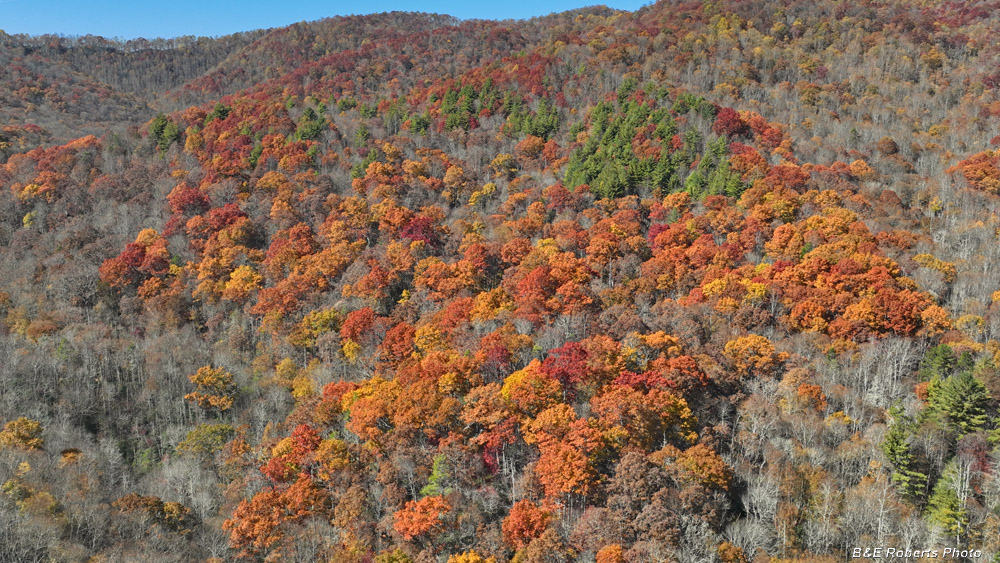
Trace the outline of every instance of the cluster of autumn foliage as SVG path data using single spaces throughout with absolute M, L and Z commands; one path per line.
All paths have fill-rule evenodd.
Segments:
M 663 2 L 632 13 L 593 8 L 520 22 L 458 21 L 437 15 L 393 14 L 335 19 L 218 39 L 107 45 L 94 38 L 48 40 L 0 35 L 19 63 L 0 74 L 0 94 L 39 100 L 0 132 L 0 341 L 0 559 L 429 562 L 840 561 L 857 545 L 960 546 L 1000 554 L 1000 466 L 996 453 L 1000 363 L 1000 277 L 989 265 L 999 259 L 1000 79 L 992 73 L 1000 48 L 986 39 L 1000 19 L 970 2 L 832 4 Z M 72 141 L 27 122 L 33 114 L 66 110 L 63 97 L 21 90 L 65 69 L 147 106 L 105 134 L 81 126 Z M 169 64 L 182 51 L 197 53 L 189 69 Z M 91 90 L 54 88 L 83 104 Z

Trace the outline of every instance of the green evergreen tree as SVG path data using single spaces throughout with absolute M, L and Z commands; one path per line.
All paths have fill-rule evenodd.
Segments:
M 953 461 L 947 467 L 935 486 L 927 507 L 927 517 L 930 522 L 941 527 L 946 533 L 955 538 L 956 542 L 960 541 L 961 536 L 967 531 L 969 520 L 964 504 L 958 496 L 955 489 L 956 469 Z
M 928 407 L 945 416 L 953 430 L 961 436 L 981 430 L 985 427 L 988 418 L 987 411 L 990 401 L 989 393 L 983 384 L 976 379 L 971 370 L 964 370 L 936 385 L 932 384 L 928 389 Z
M 356 99 L 352 97 L 347 97 L 339 99 L 336 103 L 337 107 L 339 111 L 344 112 L 348 111 L 359 105 Z
M 167 149 L 173 143 L 179 140 L 181 136 L 181 132 L 177 124 L 160 114 L 154 121 L 154 123 L 151 127 L 151 134 L 156 141 L 157 146 L 161 151 Z
M 231 107 L 225 105 L 218 102 L 213 109 L 205 118 L 203 124 L 207 125 L 216 119 L 225 120 L 231 111 Z
M 961 371 L 965 370 L 972 371 L 975 367 L 975 359 L 972 353 L 968 351 L 964 351 L 958 358 L 955 367 L 955 371 Z
M 626 176 L 625 169 L 618 162 L 612 161 L 606 165 L 597 177 L 594 183 L 591 187 L 592 191 L 600 198 L 613 198 L 623 196 L 628 190 L 628 182 Z
M 927 475 L 915 470 L 916 462 L 909 441 L 911 434 L 911 421 L 905 418 L 898 406 L 894 406 L 890 411 L 893 421 L 881 445 L 882 450 L 893 469 L 891 477 L 901 494 L 911 499 L 916 499 L 925 493 L 927 482 Z
M 370 137 L 370 133 L 368 127 L 363 124 L 358 127 L 355 134 L 354 141 L 355 146 L 360 148 L 366 145 Z
M 410 130 L 415 133 L 423 135 L 426 134 L 429 128 L 431 120 L 429 114 L 426 110 L 423 114 L 415 114 L 410 117 Z
M 306 108 L 299 120 L 295 134 L 296 138 L 302 140 L 310 140 L 319 137 L 326 125 L 325 119 L 320 116 L 311 108 Z
M 696 169 L 689 175 L 685 181 L 684 190 L 691 194 L 692 198 L 698 199 L 703 195 L 707 186 L 707 181 L 700 171 Z
M 481 107 L 492 109 L 494 104 L 496 103 L 497 95 L 491 78 L 486 78 L 483 83 L 478 95 Z
M 249 158 L 249 163 L 251 168 L 255 168 L 263 151 L 263 148 L 259 138 L 257 139 L 251 151 Z
M 149 134 L 156 144 L 159 144 L 168 121 L 166 115 L 162 113 L 158 113 L 152 121 L 149 127 Z
M 679 180 L 676 173 L 676 168 L 675 164 L 668 153 L 665 147 L 661 152 L 659 160 L 656 164 L 652 172 L 652 182 L 653 188 L 661 194 L 676 192 L 679 187 Z
M 434 458 L 432 467 L 432 471 L 427 484 L 420 491 L 421 496 L 437 496 L 449 494 L 452 489 L 447 486 L 452 477 L 444 454 L 437 454 Z
M 353 178 L 361 178 L 365 176 L 368 166 L 377 160 L 377 151 L 373 149 L 369 151 L 363 160 L 352 167 L 351 176 Z
M 675 120 L 669 114 L 665 114 L 661 120 L 659 120 L 657 127 L 654 133 L 655 136 L 661 140 L 669 140 L 677 133 L 678 129 Z
M 945 344 L 940 344 L 928 349 L 920 363 L 920 375 L 922 380 L 929 381 L 936 376 L 942 378 L 950 376 L 957 362 L 957 358 L 949 345 Z
M 446 114 L 452 113 L 454 110 L 458 101 L 458 92 L 455 90 L 449 89 L 445 94 L 440 107 L 441 113 Z
M 633 76 L 628 76 L 622 82 L 617 92 L 617 97 L 619 104 L 623 104 L 629 95 L 633 93 L 636 90 L 638 83 L 637 79 Z

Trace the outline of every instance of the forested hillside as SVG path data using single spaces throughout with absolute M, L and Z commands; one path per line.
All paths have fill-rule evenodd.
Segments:
M 723 0 L 714 3 L 663 1 L 631 13 L 593 7 L 524 21 L 461 21 L 445 16 L 402 13 L 337 18 L 220 38 L 137 41 L 0 35 L 0 340 L 0 561 L 598 562 L 838 562 L 858 547 L 979 550 L 981 557 L 949 560 L 1000 561 L 1000 215 L 1000 2 Z

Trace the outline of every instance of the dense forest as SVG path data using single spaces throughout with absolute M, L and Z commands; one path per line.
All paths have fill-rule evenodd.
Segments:
M 224 37 L 119 41 L 95 37 L 0 35 L 0 427 L 0 562 L 227 561 L 401 563 L 840 562 L 858 548 L 937 549 L 937 560 L 1000 562 L 1000 268 L 1000 131 L 1000 1 L 665 0 L 633 12 L 589 8 L 521 21 L 464 20 L 415 12 L 341 17 Z

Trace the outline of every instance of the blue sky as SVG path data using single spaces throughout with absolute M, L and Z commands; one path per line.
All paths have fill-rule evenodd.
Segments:
M 422 2 L 382 0 L 346 2 L 341 0 L 330 2 L 311 0 L 278 1 L 252 0 L 222 2 L 187 0 L 0 0 L 0 29 L 8 33 L 83 35 L 89 34 L 128 39 L 138 37 L 172 37 L 184 35 L 217 36 L 239 31 L 282 26 L 301 21 L 337 15 L 374 13 L 397 10 L 443 13 L 463 18 L 505 19 L 510 18 L 526 18 L 601 3 L 601 0 L 552 0 L 548 1 L 510 0 L 491 1 L 429 0 Z M 635 10 L 650 0 L 605 0 L 603 4 L 620 9 Z

